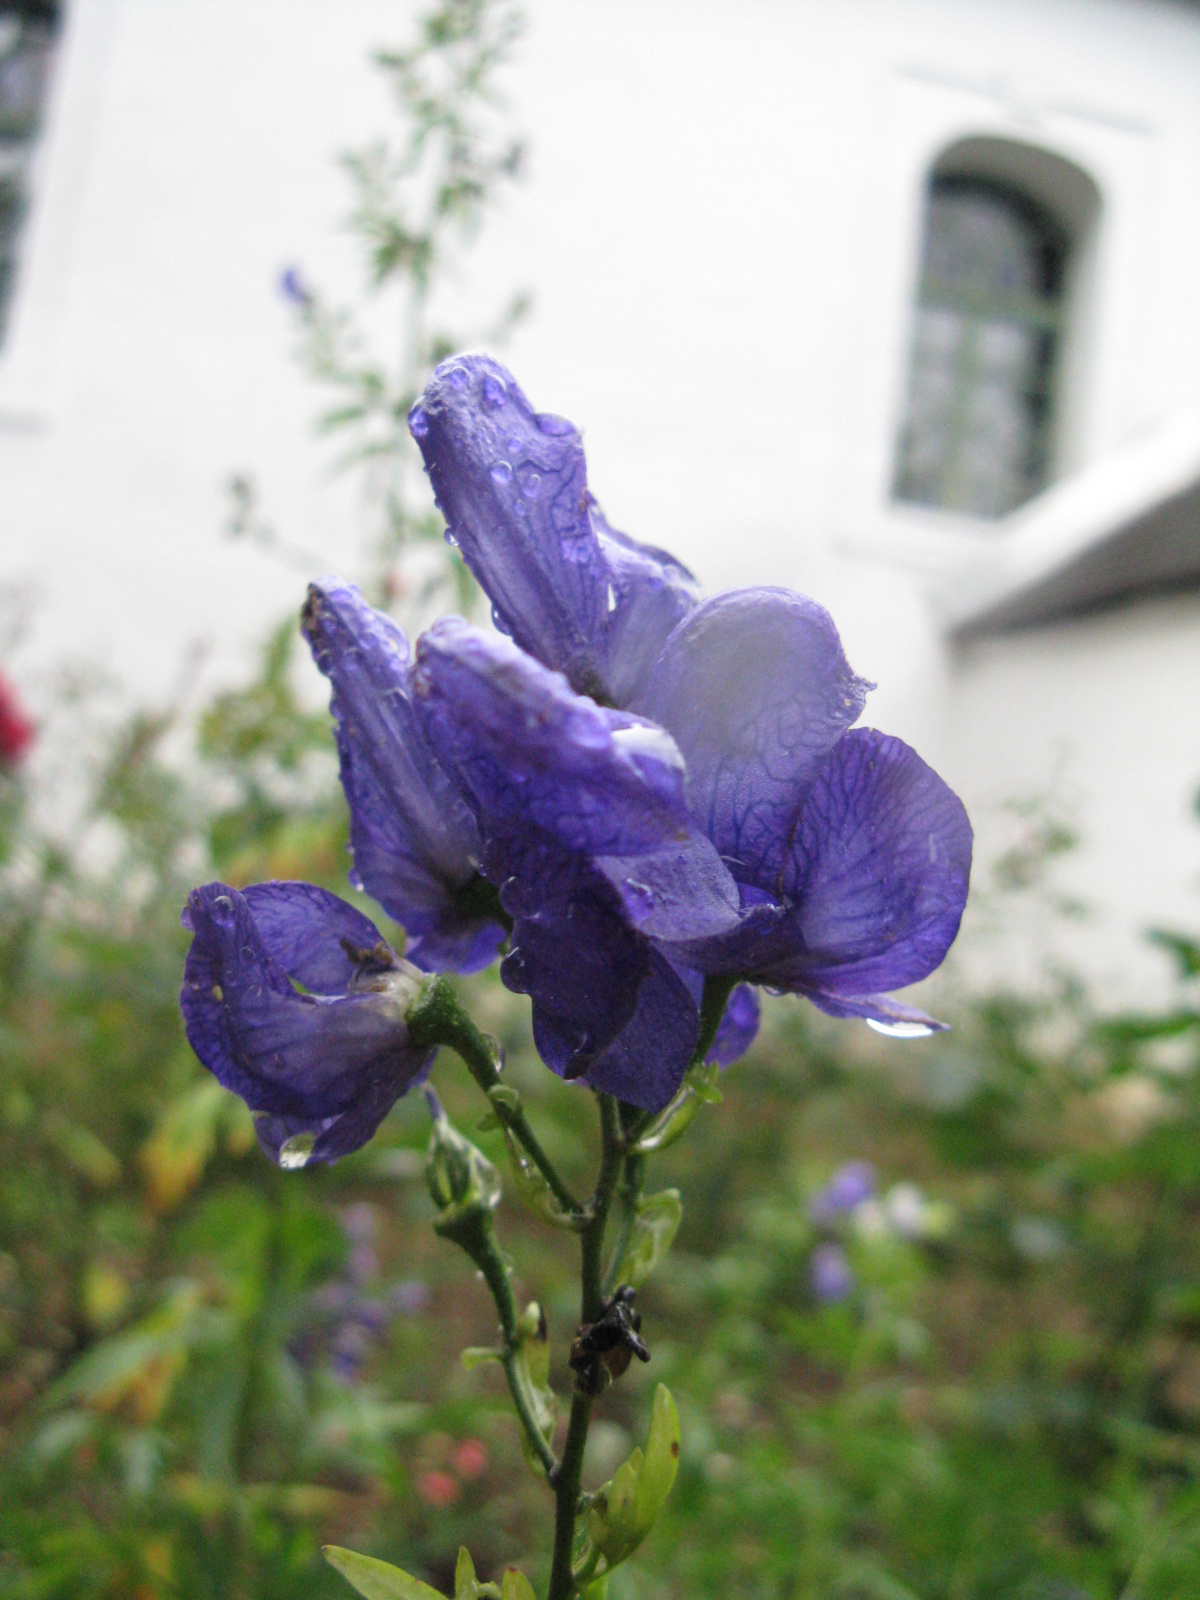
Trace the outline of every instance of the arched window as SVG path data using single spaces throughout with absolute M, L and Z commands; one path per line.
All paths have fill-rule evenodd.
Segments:
M 914 321 L 905 411 L 898 443 L 893 492 L 898 500 L 982 518 L 1002 517 L 1045 486 L 1051 474 L 1057 387 L 1061 365 L 1071 232 L 1049 208 L 1013 182 L 938 164 L 928 190 L 920 281 Z
M 0 342 L 3 338 L 6 316 L 15 280 L 17 243 L 28 202 L 28 178 L 33 146 L 39 127 L 59 17 L 58 0 L 0 0 Z

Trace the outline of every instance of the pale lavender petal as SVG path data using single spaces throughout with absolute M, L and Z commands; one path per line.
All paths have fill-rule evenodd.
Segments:
M 778 986 L 803 995 L 826 1014 L 839 1019 L 860 1018 L 875 1026 L 883 1033 L 893 1032 L 897 1037 L 918 1037 L 947 1030 L 950 1025 L 934 1018 L 922 1010 L 899 1001 L 889 994 L 841 995 L 797 981 Z
M 608 573 L 607 612 L 598 658 L 608 700 L 619 706 L 631 706 L 641 694 L 665 642 L 678 623 L 694 608 L 700 597 L 699 585 L 688 569 L 664 551 L 640 544 L 608 525 L 595 502 L 591 503 L 591 518 Z
M 734 591 L 702 602 L 676 628 L 665 645 L 642 698 L 633 708 L 665 726 L 678 743 L 687 763 L 689 805 L 738 880 L 776 894 L 800 803 L 826 754 L 861 713 L 869 685 L 851 672 L 831 617 L 817 603 L 784 589 L 761 588 Z

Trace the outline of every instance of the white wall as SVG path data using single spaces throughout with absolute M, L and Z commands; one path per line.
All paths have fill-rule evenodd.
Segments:
M 1086 873 L 1124 925 L 1197 915 L 1184 798 L 1200 775 L 1194 695 L 1200 610 L 1191 600 L 983 646 L 961 661 L 944 647 L 924 597 L 929 574 L 951 570 L 979 532 L 885 501 L 917 254 L 920 191 L 928 161 L 951 138 L 979 131 L 1043 142 L 1092 170 L 1106 201 L 1079 456 L 1089 460 L 1200 399 L 1200 13 L 1172 5 L 1116 0 L 538 0 L 510 87 L 533 151 L 530 180 L 484 245 L 457 320 L 521 283 L 536 291 L 535 315 L 505 355 L 536 403 L 584 426 L 595 488 L 614 522 L 680 552 L 712 587 L 767 580 L 808 587 L 835 611 L 856 668 L 881 682 L 868 716 L 927 750 L 984 818 L 987 799 L 1048 783 L 1068 743 L 1092 850 Z M 253 470 L 271 522 L 330 566 L 351 565 L 363 533 L 352 488 L 328 485 L 308 430 L 316 401 L 291 364 L 289 321 L 274 289 L 280 267 L 296 260 L 325 285 L 352 284 L 352 257 L 335 230 L 348 195 L 330 157 L 387 125 L 382 84 L 364 62 L 369 46 L 403 39 L 414 7 L 380 0 L 74 0 L 13 336 L 0 358 L 0 577 L 33 576 L 43 596 L 25 671 L 68 650 L 93 654 L 142 692 L 159 692 L 190 637 L 211 639 L 213 679 L 237 673 L 261 624 L 297 602 L 305 576 L 222 537 L 222 483 L 232 469 Z M 1126 944 L 1112 941 L 1096 960 L 1126 968 Z

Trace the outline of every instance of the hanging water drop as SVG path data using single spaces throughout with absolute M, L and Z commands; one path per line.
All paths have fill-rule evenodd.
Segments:
M 308 1162 L 316 1141 L 315 1136 L 311 1133 L 304 1132 L 292 1136 L 281 1145 L 278 1156 L 278 1165 L 284 1170 L 296 1170 L 304 1167 Z
M 885 1022 L 872 1018 L 867 1018 L 867 1026 L 881 1035 L 899 1039 L 911 1039 L 929 1037 L 937 1031 L 933 1026 L 922 1022 L 910 1021 Z

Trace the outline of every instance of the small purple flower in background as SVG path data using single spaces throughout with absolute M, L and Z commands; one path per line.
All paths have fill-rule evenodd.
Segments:
M 347 1264 L 349 1276 L 353 1284 L 360 1289 L 375 1281 L 379 1272 L 378 1256 L 373 1245 L 378 1225 L 375 1208 L 365 1201 L 346 1206 L 341 1213 L 342 1225 L 351 1246 Z
M 293 264 L 282 271 L 278 281 L 279 291 L 285 300 L 302 310 L 308 310 L 313 305 L 313 295 L 304 282 L 300 269 Z
M 814 1297 L 821 1305 L 834 1305 L 846 1300 L 853 1292 L 855 1280 L 846 1254 L 842 1247 L 835 1243 L 823 1243 L 813 1250 L 809 1263 L 809 1282 Z
M 855 1161 L 846 1164 L 837 1170 L 826 1185 L 813 1196 L 810 1205 L 810 1217 L 817 1226 L 829 1226 L 850 1213 L 874 1195 L 877 1181 L 875 1169 L 869 1162 Z
M 427 1308 L 432 1297 L 428 1285 L 420 1279 L 405 1279 L 394 1285 L 389 1292 L 387 1298 L 389 1306 L 396 1314 L 408 1316 L 419 1314 Z

